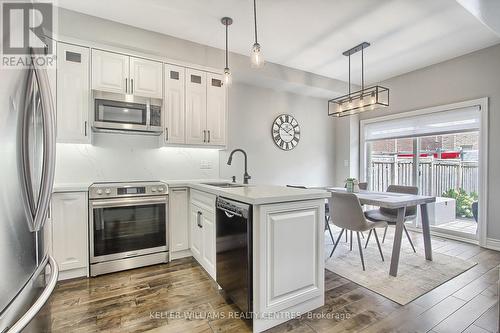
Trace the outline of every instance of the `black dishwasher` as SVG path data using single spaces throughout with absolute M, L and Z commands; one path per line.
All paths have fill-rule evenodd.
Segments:
M 253 292 L 252 283 L 252 206 L 247 204 L 224 198 L 218 196 L 216 207 L 216 279 L 218 284 L 229 298 L 245 313 L 252 313 Z

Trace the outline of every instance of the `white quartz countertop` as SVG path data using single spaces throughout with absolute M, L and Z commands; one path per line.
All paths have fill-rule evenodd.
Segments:
M 88 187 L 92 184 L 90 183 L 55 183 L 53 186 L 53 193 L 70 192 L 84 192 L 88 191 Z
M 277 203 L 284 202 L 297 201 L 328 198 L 331 194 L 324 190 L 300 189 L 281 186 L 263 185 L 246 185 L 241 187 L 223 188 L 197 183 L 191 183 L 188 187 L 198 190 L 211 193 L 223 197 L 255 205 Z
M 204 184 L 205 183 L 229 183 L 229 181 L 219 179 L 215 180 L 168 180 L 164 181 L 170 188 L 181 187 L 186 187 L 209 193 L 231 199 L 255 205 L 306 200 L 328 198 L 330 195 L 329 191 L 317 189 L 307 189 L 291 188 L 283 186 L 265 185 L 259 185 L 253 184 L 230 188 L 222 188 Z M 70 192 L 86 192 L 91 183 L 57 183 L 53 185 L 53 193 Z

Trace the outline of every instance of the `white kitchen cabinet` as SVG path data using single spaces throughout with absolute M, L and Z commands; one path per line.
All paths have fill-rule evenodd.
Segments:
M 284 203 L 278 203 L 254 206 L 253 243 L 253 258 L 254 312 L 259 313 L 285 314 L 299 312 L 303 313 L 324 305 L 324 199 L 316 199 Z M 254 332 L 261 332 L 288 319 L 277 316 L 271 320 L 267 318 L 254 318 L 253 323 Z
M 226 131 L 227 119 L 226 112 L 227 108 L 226 97 L 226 89 L 223 83 L 221 75 L 199 71 L 192 69 L 186 69 L 186 143 L 190 144 L 222 146 L 226 144 Z
M 92 52 L 92 89 L 107 92 L 132 95 L 153 98 L 157 98 L 161 99 L 163 95 L 163 79 L 162 64 L 158 62 L 117 53 L 93 49 Z
M 207 139 L 207 143 L 211 145 L 226 145 L 226 140 L 226 89 L 223 83 L 223 79 L 222 75 L 210 73 L 207 73 L 207 132 L 208 130 Z
M 189 249 L 189 228 L 190 228 L 188 216 L 189 211 L 188 190 L 185 186 L 184 188 L 173 188 L 169 190 L 169 220 L 170 238 L 169 240 L 171 257 L 179 258 L 180 256 L 176 254 L 182 251 L 185 251 Z
M 86 192 L 66 192 L 64 193 L 54 193 L 52 197 L 51 210 L 52 238 L 52 253 L 58 265 L 61 272 L 61 279 L 87 275 L 88 266 L 88 201 Z
M 121 54 L 94 49 L 92 51 L 92 89 L 115 93 L 126 94 L 129 89 L 129 56 Z
M 193 256 L 215 281 L 216 278 L 216 249 L 215 251 L 216 237 L 215 210 L 215 195 L 194 190 L 191 190 L 190 199 L 190 214 L 191 236 L 191 241 L 190 246 Z
M 190 242 L 190 248 L 194 258 L 202 265 L 203 238 L 201 226 L 201 221 L 202 209 L 195 204 L 191 203 L 190 208 L 190 229 L 191 233 Z
M 138 96 L 148 97 L 161 99 L 163 95 L 163 78 L 162 63 L 135 57 L 130 57 L 130 89 L 129 93 Z
M 216 280 L 216 237 L 215 213 L 203 209 L 201 217 L 201 221 L 203 241 L 203 249 L 202 253 L 204 266 L 208 273 Z
M 89 48 L 62 43 L 58 43 L 57 58 L 57 95 L 56 99 L 57 119 L 57 142 L 66 143 L 90 143 L 89 116 L 90 94 L 89 65 L 90 52 Z
M 165 143 L 182 144 L 186 142 L 185 131 L 185 115 L 186 111 L 185 104 L 185 68 L 178 66 L 166 64 L 164 73 L 165 81 L 164 110 L 165 127 L 164 138 Z
M 207 141 L 207 130 L 206 126 L 207 122 L 207 114 L 206 110 L 207 102 L 206 77 L 206 73 L 198 70 L 187 68 L 186 71 L 186 90 L 185 94 L 186 108 L 186 143 L 191 144 L 205 144 Z

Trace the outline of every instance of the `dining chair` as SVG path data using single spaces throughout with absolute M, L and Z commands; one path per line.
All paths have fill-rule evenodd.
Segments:
M 380 244 L 376 230 L 377 227 L 383 227 L 387 226 L 387 222 L 371 222 L 366 219 L 360 203 L 356 195 L 352 193 L 336 192 L 332 192 L 332 198 L 331 219 L 334 224 L 342 229 L 334 246 L 330 254 L 330 258 L 331 258 L 335 250 L 344 231 L 356 232 L 358 245 L 363 271 L 365 271 L 365 266 L 361 242 L 360 233 L 367 230 L 373 231 L 378 245 L 380 255 L 383 262 L 384 259 Z M 351 237 L 351 250 L 352 248 L 352 235 Z
M 359 182 L 358 185 L 360 190 L 367 190 L 368 187 L 368 183 L 366 182 Z M 352 251 L 352 232 L 351 230 L 350 241 L 350 248 Z M 345 236 L 345 242 L 348 242 L 348 234 L 346 231 Z M 361 236 L 364 240 L 364 233 L 361 233 Z M 344 188 L 347 188 L 347 184 L 346 185 L 345 183 Z
M 366 218 L 374 222 L 385 222 L 389 225 L 396 225 L 397 221 L 397 209 L 392 209 L 386 208 L 380 207 L 382 208 L 366 211 L 365 214 Z M 404 231 L 414 252 L 416 253 L 415 248 L 407 229 L 404 223 L 411 220 L 415 219 L 417 214 L 417 206 L 411 206 L 406 208 L 403 226 Z M 413 186 L 393 185 L 389 185 L 386 192 L 399 193 L 417 195 L 418 193 L 418 187 Z M 384 243 L 388 227 L 386 225 L 384 232 L 382 243 Z M 367 247 L 371 234 L 371 230 L 366 240 L 365 248 Z
M 330 206 L 328 202 L 329 201 L 325 201 L 325 230 L 328 230 L 329 233 L 333 244 L 335 244 L 334 237 L 329 224 L 330 218 Z M 286 185 L 287 187 L 294 188 L 307 189 L 307 187 L 306 186 L 292 185 Z

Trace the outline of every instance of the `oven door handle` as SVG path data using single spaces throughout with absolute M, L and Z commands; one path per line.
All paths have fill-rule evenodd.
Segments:
M 142 205 L 163 204 L 167 204 L 167 200 L 166 197 L 155 197 L 151 198 L 147 197 L 143 197 L 139 198 L 130 198 L 108 199 L 90 200 L 90 204 L 92 208 L 99 208 L 120 207 Z

